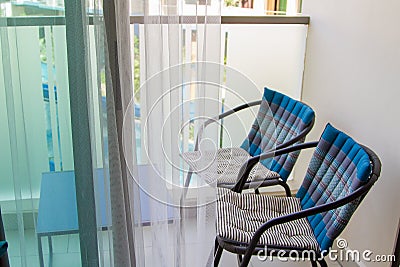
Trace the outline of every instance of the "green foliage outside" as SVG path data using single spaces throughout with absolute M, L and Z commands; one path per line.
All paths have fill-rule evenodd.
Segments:
M 229 7 L 227 6 L 239 7 L 240 1 L 238 0 L 224 0 L 225 6 Z
M 134 35 L 134 91 L 136 104 L 140 102 L 140 92 L 139 94 L 140 88 L 140 64 L 139 45 L 139 39 L 137 35 Z

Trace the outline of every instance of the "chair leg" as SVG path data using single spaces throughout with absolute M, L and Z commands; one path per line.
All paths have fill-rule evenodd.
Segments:
M 192 178 L 193 172 L 191 171 L 189 171 L 186 178 L 185 183 L 185 188 L 189 187 L 190 182 L 191 180 L 191 176 Z
M 214 267 L 217 267 L 219 264 L 222 254 L 223 250 L 221 246 L 219 244 L 216 238 L 215 242 L 214 259 Z
M 328 267 L 327 263 L 326 263 L 325 259 L 322 259 L 318 261 L 319 265 L 322 267 Z
M 246 253 L 245 253 L 242 261 L 241 261 L 239 266 L 242 267 L 247 267 L 249 265 L 251 258 L 252 254 L 250 252 L 246 251 Z
M 183 194 L 181 196 L 181 201 L 187 200 L 186 199 L 186 198 L 188 190 L 193 172 L 189 170 L 189 171 L 186 178 L 184 186 Z
M 291 192 L 290 188 L 287 184 L 286 182 L 279 180 L 278 183 L 280 185 L 283 187 L 286 193 L 287 198 L 288 197 L 291 197 Z
M 326 263 L 325 259 L 320 259 L 322 260 L 318 260 L 319 265 L 322 267 L 328 267 L 327 263 Z M 311 260 L 311 263 L 312 267 L 318 267 L 317 261 L 313 260 Z
M 242 261 L 242 255 L 241 254 L 237 254 L 237 259 L 238 265 L 239 267 Z

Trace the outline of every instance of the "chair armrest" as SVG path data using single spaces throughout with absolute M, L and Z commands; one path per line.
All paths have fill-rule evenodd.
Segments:
M 225 112 L 218 115 L 218 119 L 220 119 L 224 118 L 241 110 L 246 109 L 253 106 L 260 105 L 262 102 L 262 100 L 256 100 L 258 101 L 254 101 L 243 104 Z
M 243 266 L 246 266 L 246 262 L 249 262 L 253 251 L 257 245 L 260 238 L 262 234 L 270 228 L 277 225 L 296 220 L 304 218 L 324 212 L 335 209 L 355 200 L 360 197 L 366 194 L 376 181 L 377 181 L 378 177 L 376 174 L 372 174 L 372 175 L 368 182 L 347 196 L 339 199 L 333 202 L 320 205 L 310 208 L 294 213 L 272 219 L 268 221 L 259 227 L 253 236 L 250 242 L 245 254 L 242 262 Z
M 225 112 L 220 114 L 217 116 L 213 118 L 206 120 L 200 128 L 196 138 L 195 149 L 194 148 L 195 151 L 198 150 L 198 144 L 200 139 L 201 139 L 204 129 L 209 125 L 219 120 L 229 116 L 237 112 L 248 108 L 253 106 L 260 105 L 262 101 L 263 100 L 257 100 L 259 101 L 255 101 L 243 104 Z M 193 119 L 196 120 L 196 119 L 197 118 Z
M 315 147 L 318 145 L 318 140 L 313 142 L 309 142 L 291 146 L 291 147 L 282 148 L 277 150 L 270 150 L 270 151 L 251 158 L 246 161 L 242 166 L 239 172 L 237 181 L 235 185 L 232 190 L 235 192 L 241 193 L 252 168 L 260 161 L 277 156 L 304 149 Z

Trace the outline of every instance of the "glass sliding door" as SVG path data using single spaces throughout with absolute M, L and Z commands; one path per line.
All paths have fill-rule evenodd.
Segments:
M 86 22 L 80 26 L 85 27 L 83 47 L 77 47 L 76 36 L 68 35 L 68 26 L 76 24 L 76 17 L 65 17 L 64 1 L 0 1 L 0 155 L 0 202 L 7 239 L 9 243 L 10 266 L 110 266 L 112 261 L 109 213 L 108 177 L 105 163 L 108 150 L 104 147 L 106 134 L 102 126 L 105 119 L 105 81 L 102 31 L 97 4 L 92 1 L 82 8 L 82 16 Z M 88 51 L 82 60 L 85 71 L 85 86 L 77 86 L 71 83 L 70 73 L 81 68 L 82 64 L 77 59 L 72 60 L 73 49 Z M 87 142 L 83 142 L 82 138 L 74 143 L 74 131 L 81 131 L 83 119 L 88 123 Z M 89 148 L 90 165 L 86 165 L 80 157 L 82 151 L 76 151 L 77 147 L 82 149 Z M 84 229 L 90 235 L 82 238 L 82 225 L 93 220 L 92 229 Z M 83 92 L 87 95 L 87 100 L 79 99 L 79 109 L 71 101 Z M 88 240 L 95 240 L 91 247 L 80 247 Z M 90 254 L 96 256 L 89 262 L 81 261 Z M 89 193 L 92 192 L 92 207 L 88 206 Z M 81 207 L 88 212 L 78 217 Z M 80 163 L 79 176 L 76 162 Z M 86 108 L 87 114 L 78 111 Z

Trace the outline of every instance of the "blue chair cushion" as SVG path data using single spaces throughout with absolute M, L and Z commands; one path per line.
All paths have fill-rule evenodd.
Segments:
M 305 104 L 281 93 L 265 88 L 261 105 L 256 118 L 248 135 L 240 147 L 245 150 L 252 156 L 256 156 L 261 154 L 296 137 L 302 131 L 313 121 L 315 114 L 313 110 Z M 297 159 L 300 152 L 298 151 L 262 161 L 263 165 L 272 171 L 279 173 L 282 179 L 286 181 Z M 300 142 L 304 142 L 304 138 Z
M 306 209 L 319 205 L 332 202 L 346 196 L 357 189 L 368 181 L 371 173 L 371 165 L 369 157 L 366 151 L 357 143 L 352 138 L 328 124 L 325 129 L 317 146 L 311 160 L 303 183 L 296 196 L 300 199 L 302 209 Z M 341 233 L 353 214 L 359 203 L 359 199 L 337 209 L 324 213 L 307 217 L 312 228 L 321 250 L 328 250 L 332 245 L 334 239 Z

